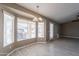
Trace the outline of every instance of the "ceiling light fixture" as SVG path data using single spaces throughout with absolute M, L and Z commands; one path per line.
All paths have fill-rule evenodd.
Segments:
M 34 16 L 33 21 L 39 22 L 40 20 L 40 22 L 44 20 L 39 16 L 40 17 L 35 17 Z M 38 13 L 39 11 L 39 6 L 38 5 L 36 6 Z

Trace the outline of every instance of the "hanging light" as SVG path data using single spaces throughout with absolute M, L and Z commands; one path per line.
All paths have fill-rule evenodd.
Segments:
M 33 21 L 37 21 L 39 20 L 35 17 L 34 16 Z
M 42 21 L 44 20 L 40 17 L 34 17 L 33 20 L 34 21 L 38 22 L 36 21 Z M 39 13 L 39 6 L 37 5 L 36 7 Z
M 40 21 L 44 20 L 40 17 L 37 19 Z

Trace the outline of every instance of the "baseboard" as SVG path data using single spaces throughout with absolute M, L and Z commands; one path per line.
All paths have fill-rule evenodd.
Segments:
M 72 38 L 79 39 L 79 37 L 68 36 L 64 36 L 62 37 Z
M 36 43 L 32 43 L 21 47 L 16 48 L 6 55 L 9 56 L 14 52 L 25 47 L 27 47 L 37 43 L 44 43 L 45 44 L 47 42 L 34 42 Z

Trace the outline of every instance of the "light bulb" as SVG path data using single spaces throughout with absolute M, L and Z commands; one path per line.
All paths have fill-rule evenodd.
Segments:
M 38 18 L 40 22 L 41 21 L 44 20 L 40 17 Z
M 36 17 L 35 18 L 34 16 L 33 21 L 38 21 Z

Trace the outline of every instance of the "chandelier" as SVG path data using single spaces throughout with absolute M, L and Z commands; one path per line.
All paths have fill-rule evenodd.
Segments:
M 39 16 L 40 17 L 35 17 L 34 16 L 33 21 L 37 22 L 41 21 L 40 22 L 44 20 Z M 39 11 L 39 6 L 36 6 L 38 13 Z

